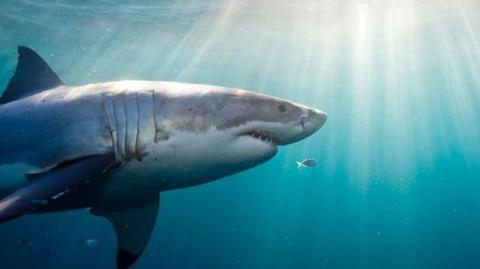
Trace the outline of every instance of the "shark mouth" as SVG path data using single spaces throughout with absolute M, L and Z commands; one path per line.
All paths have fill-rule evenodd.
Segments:
M 267 131 L 258 130 L 254 131 L 250 131 L 244 134 L 253 138 L 269 144 L 273 146 L 276 146 L 278 143 L 276 139 L 273 134 Z

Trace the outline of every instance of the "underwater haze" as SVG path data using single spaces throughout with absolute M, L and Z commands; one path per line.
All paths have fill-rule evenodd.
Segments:
M 282 148 L 274 159 L 258 167 L 209 184 L 163 193 L 157 223 L 147 249 L 134 268 L 143 269 L 202 269 L 379 268 L 480 268 L 480 2 L 473 0 L 272 0 L 65 1 L 0 0 L 0 92 L 5 88 L 15 69 L 17 45 L 29 46 L 41 54 L 67 85 L 80 85 L 97 82 L 128 79 L 181 81 L 248 89 L 292 100 L 328 112 L 329 119 L 319 132 L 305 140 Z M 116 237 L 110 223 L 83 210 L 69 212 L 26 216 L 0 226 L 0 268 L 50 268 L 54 269 L 115 268 Z M 296 161 L 313 158 L 318 163 L 315 167 L 297 168 Z M 79 243 L 95 239 L 96 248 Z M 0 180 L 7 180 L 8 175 L 0 175 Z

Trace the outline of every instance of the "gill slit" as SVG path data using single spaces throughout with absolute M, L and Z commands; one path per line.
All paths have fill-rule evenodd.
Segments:
M 127 142 L 128 136 L 128 121 L 127 106 L 125 101 L 126 95 L 125 93 L 122 93 L 121 98 L 120 98 L 122 102 L 124 115 L 124 150 L 125 154 L 124 155 L 124 161 L 128 160 L 128 140 Z
M 115 114 L 113 106 L 113 102 L 110 97 L 110 99 L 106 98 L 106 94 L 101 94 L 100 98 L 103 109 L 105 122 L 112 140 L 112 146 L 114 155 L 118 161 L 118 151 L 117 142 L 118 136 L 117 138 L 116 121 Z
M 139 102 L 138 93 L 135 93 L 136 104 L 137 114 L 136 131 L 136 135 L 135 140 L 136 138 L 135 145 L 134 154 L 137 160 L 140 161 L 141 161 L 142 158 L 141 158 L 139 150 L 140 131 L 140 119 L 141 121 L 140 112 L 140 106 Z
M 155 132 L 154 137 L 154 143 L 157 143 L 157 134 L 160 130 L 159 126 L 158 125 L 157 119 L 156 106 L 156 98 L 155 89 L 152 89 L 152 100 L 153 104 L 152 108 L 153 112 L 153 116 Z

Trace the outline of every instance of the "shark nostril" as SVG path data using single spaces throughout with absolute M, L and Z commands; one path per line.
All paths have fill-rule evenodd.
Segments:
M 319 129 L 325 123 L 327 119 L 327 115 L 323 112 L 319 110 L 315 109 L 307 109 L 304 114 L 300 117 L 299 123 L 304 131 L 311 132 L 313 132 Z
M 320 124 L 324 124 L 327 120 L 327 114 L 326 114 L 322 112 L 321 112 L 317 114 L 320 122 L 322 123 Z
M 300 119 L 300 126 L 301 124 L 302 128 L 305 128 L 305 126 L 307 122 L 307 118 L 306 116 L 302 116 Z
M 309 110 L 309 116 L 315 121 L 319 121 L 322 125 L 327 119 L 327 115 L 323 112 L 317 109 L 313 109 Z

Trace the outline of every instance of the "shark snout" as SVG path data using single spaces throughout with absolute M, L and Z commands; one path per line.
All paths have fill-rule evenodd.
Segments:
M 308 110 L 308 114 L 310 119 L 310 123 L 314 129 L 316 131 L 322 127 L 326 121 L 327 119 L 327 114 L 317 109 L 313 109 L 313 108 Z
M 327 114 L 317 109 L 311 108 L 307 108 L 305 112 L 300 118 L 300 125 L 302 126 L 303 130 L 305 136 L 308 136 L 314 133 L 323 126 L 327 119 Z
M 295 127 L 288 127 L 282 132 L 277 135 L 278 140 L 277 141 L 279 145 L 285 145 L 293 143 L 301 140 L 313 134 L 321 128 L 325 123 L 327 119 L 327 114 L 317 109 L 305 107 L 301 107 L 303 112 L 296 122 L 294 124 Z

